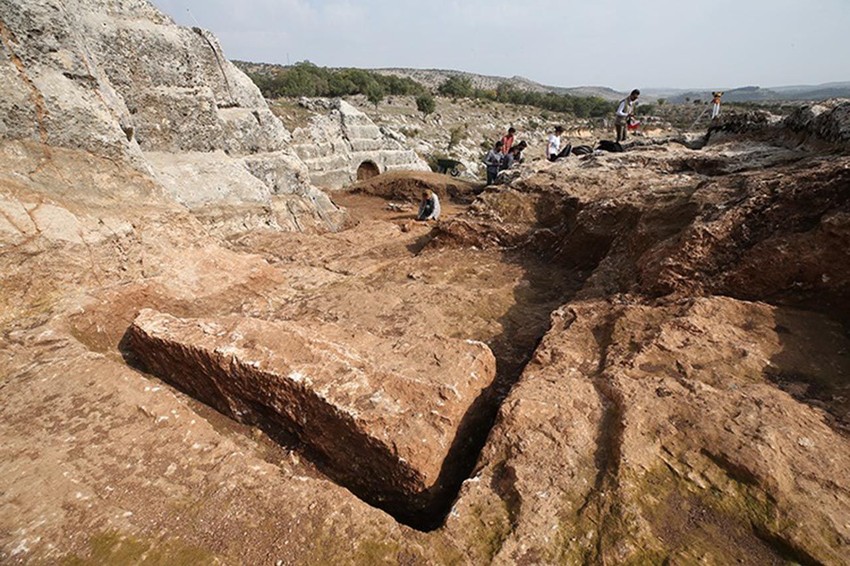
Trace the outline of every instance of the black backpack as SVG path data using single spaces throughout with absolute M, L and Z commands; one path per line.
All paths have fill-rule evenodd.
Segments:
M 624 150 L 620 143 L 608 140 L 601 140 L 598 145 L 597 149 L 609 152 L 623 152 Z
M 584 145 L 580 145 L 572 148 L 572 153 L 577 156 L 586 155 L 593 153 L 593 148 L 590 146 Z

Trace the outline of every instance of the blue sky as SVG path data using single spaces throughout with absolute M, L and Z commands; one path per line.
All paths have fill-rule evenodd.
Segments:
M 721 88 L 755 85 L 764 87 L 850 80 L 850 0 L 645 0 L 630 2 L 619 0 L 436 0 L 416 2 L 405 0 L 151 0 L 180 25 L 199 25 L 217 34 L 228 58 L 282 64 L 306 59 L 323 66 L 441 68 L 504 76 L 520 75 L 542 83 L 557 86 L 607 86 L 623 91 L 634 87 Z

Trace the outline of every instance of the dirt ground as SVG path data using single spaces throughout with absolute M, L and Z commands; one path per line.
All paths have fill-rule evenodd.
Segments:
M 0 562 L 86 564 L 459 564 L 640 563 L 840 563 L 847 527 L 845 411 L 846 331 L 825 313 L 812 313 L 726 296 L 650 298 L 629 295 L 629 281 L 655 264 L 634 259 L 688 223 L 679 214 L 694 205 L 712 221 L 740 227 L 738 217 L 717 219 L 715 211 L 748 211 L 746 226 L 760 227 L 761 209 L 803 211 L 784 191 L 742 203 L 738 193 L 756 173 L 731 176 L 722 189 L 692 173 L 668 173 L 684 151 L 663 149 L 549 166 L 515 186 L 489 187 L 471 207 L 465 204 L 476 185 L 449 192 L 446 177 L 427 174 L 379 176 L 362 193 L 336 192 L 331 198 L 351 214 L 351 228 L 326 235 L 253 229 L 228 240 L 213 238 L 179 208 L 136 207 L 123 215 L 146 215 L 139 243 L 116 238 L 90 247 L 35 248 L 39 240 L 13 248 L 21 262 L 6 262 L 13 276 L 4 281 L 28 300 L 6 300 L 11 326 L 0 335 L 0 478 Z M 477 427 L 460 440 L 463 457 L 451 470 L 455 500 L 417 524 L 370 505 L 324 473 L 299 442 L 236 423 L 132 365 L 120 345 L 128 327 L 143 307 L 186 318 L 248 317 L 275 322 L 331 324 L 391 343 L 444 338 L 485 341 L 496 358 L 497 375 Z M 807 180 L 805 199 L 823 201 L 837 211 L 791 244 L 841 241 L 841 183 L 831 165 L 787 172 L 789 188 Z M 693 229 L 680 237 L 699 253 L 670 252 L 647 256 L 666 269 L 691 269 L 684 285 L 712 266 L 723 232 Z M 443 218 L 435 224 L 414 221 L 422 184 L 442 194 Z M 841 283 L 841 263 L 817 262 Z M 812 290 L 833 281 L 818 271 Z M 671 254 L 685 254 L 675 262 L 663 262 Z
M 17 562 L 28 556 L 79 564 L 113 562 L 125 552 L 130 563 L 142 556 L 173 557 L 184 551 L 184 537 L 193 561 L 202 547 L 203 563 L 213 556 L 229 556 L 239 538 L 239 522 L 220 522 L 211 530 L 183 521 L 168 500 L 192 500 L 203 464 L 189 450 L 184 461 L 175 460 L 168 445 L 180 437 L 198 437 L 192 446 L 222 446 L 251 460 L 270 464 L 275 474 L 308 478 L 326 484 L 321 471 L 304 457 L 295 439 L 281 445 L 258 430 L 235 423 L 152 376 L 115 369 L 126 365 L 118 345 L 138 309 L 151 307 L 180 316 L 213 316 L 237 313 L 268 320 L 316 319 L 363 329 L 380 336 L 416 338 L 435 335 L 485 341 L 497 356 L 497 386 L 484 420 L 489 423 L 549 325 L 549 314 L 575 292 L 581 282 L 562 270 L 526 253 L 437 247 L 431 243 L 433 223 L 415 222 L 416 202 L 411 199 L 391 201 L 367 194 L 335 193 L 334 200 L 349 210 L 356 225 L 344 232 L 320 235 L 256 231 L 231 242 L 233 258 L 183 266 L 183 271 L 229 271 L 244 281 L 236 285 L 204 285 L 205 293 L 188 293 L 180 276 L 103 288 L 90 297 L 65 321 L 56 319 L 56 339 L 45 336 L 41 348 L 21 337 L 16 359 L 3 361 L 9 376 L 0 383 L 6 403 L 3 413 L 4 476 L 16 478 L 5 489 L 3 537 L 9 544 L 3 556 Z M 489 430 L 488 424 L 467 438 L 466 456 L 453 480 L 458 489 L 473 467 Z M 467 209 L 450 198 L 443 199 L 443 219 L 451 218 Z M 163 437 L 149 435 L 150 422 L 174 428 Z M 129 537 L 128 532 L 153 534 L 163 527 L 162 538 Z M 54 380 L 69 375 L 60 397 Z M 150 485 L 156 485 L 155 496 L 140 496 Z M 297 521 L 309 520 L 311 513 L 300 513 Z M 251 497 L 258 497 L 274 487 L 274 483 Z M 72 338 L 60 334 L 66 324 Z

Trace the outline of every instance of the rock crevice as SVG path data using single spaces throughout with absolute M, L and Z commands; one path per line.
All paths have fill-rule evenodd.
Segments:
M 475 420 L 474 405 L 495 377 L 495 358 L 484 343 L 434 338 L 423 340 L 423 344 L 387 343 L 366 333 L 348 332 L 332 325 L 307 326 L 290 323 L 271 323 L 252 319 L 184 320 L 144 309 L 129 329 L 124 341 L 125 348 L 144 368 L 235 420 L 265 429 L 274 437 L 295 437 L 324 472 L 362 498 L 415 526 L 430 526 L 453 494 L 447 491 L 455 481 L 443 474 L 460 455 L 453 448 Z

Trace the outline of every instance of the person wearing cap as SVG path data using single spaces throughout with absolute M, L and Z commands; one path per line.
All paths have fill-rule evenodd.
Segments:
M 640 94 L 639 89 L 634 89 L 628 96 L 620 101 L 617 108 L 614 122 L 615 128 L 616 142 L 625 141 L 629 122 L 634 117 L 636 102 Z
M 495 143 L 494 148 L 489 151 L 484 160 L 484 164 L 486 165 L 487 177 L 487 185 L 494 185 L 504 156 L 503 149 L 503 142 L 500 140 Z
M 567 144 L 562 150 L 561 145 L 561 139 L 560 137 L 564 130 L 565 129 L 559 125 L 554 127 L 554 133 L 549 135 L 548 140 L 546 154 L 547 160 L 553 162 L 560 158 L 568 156 L 571 150 L 571 145 Z

